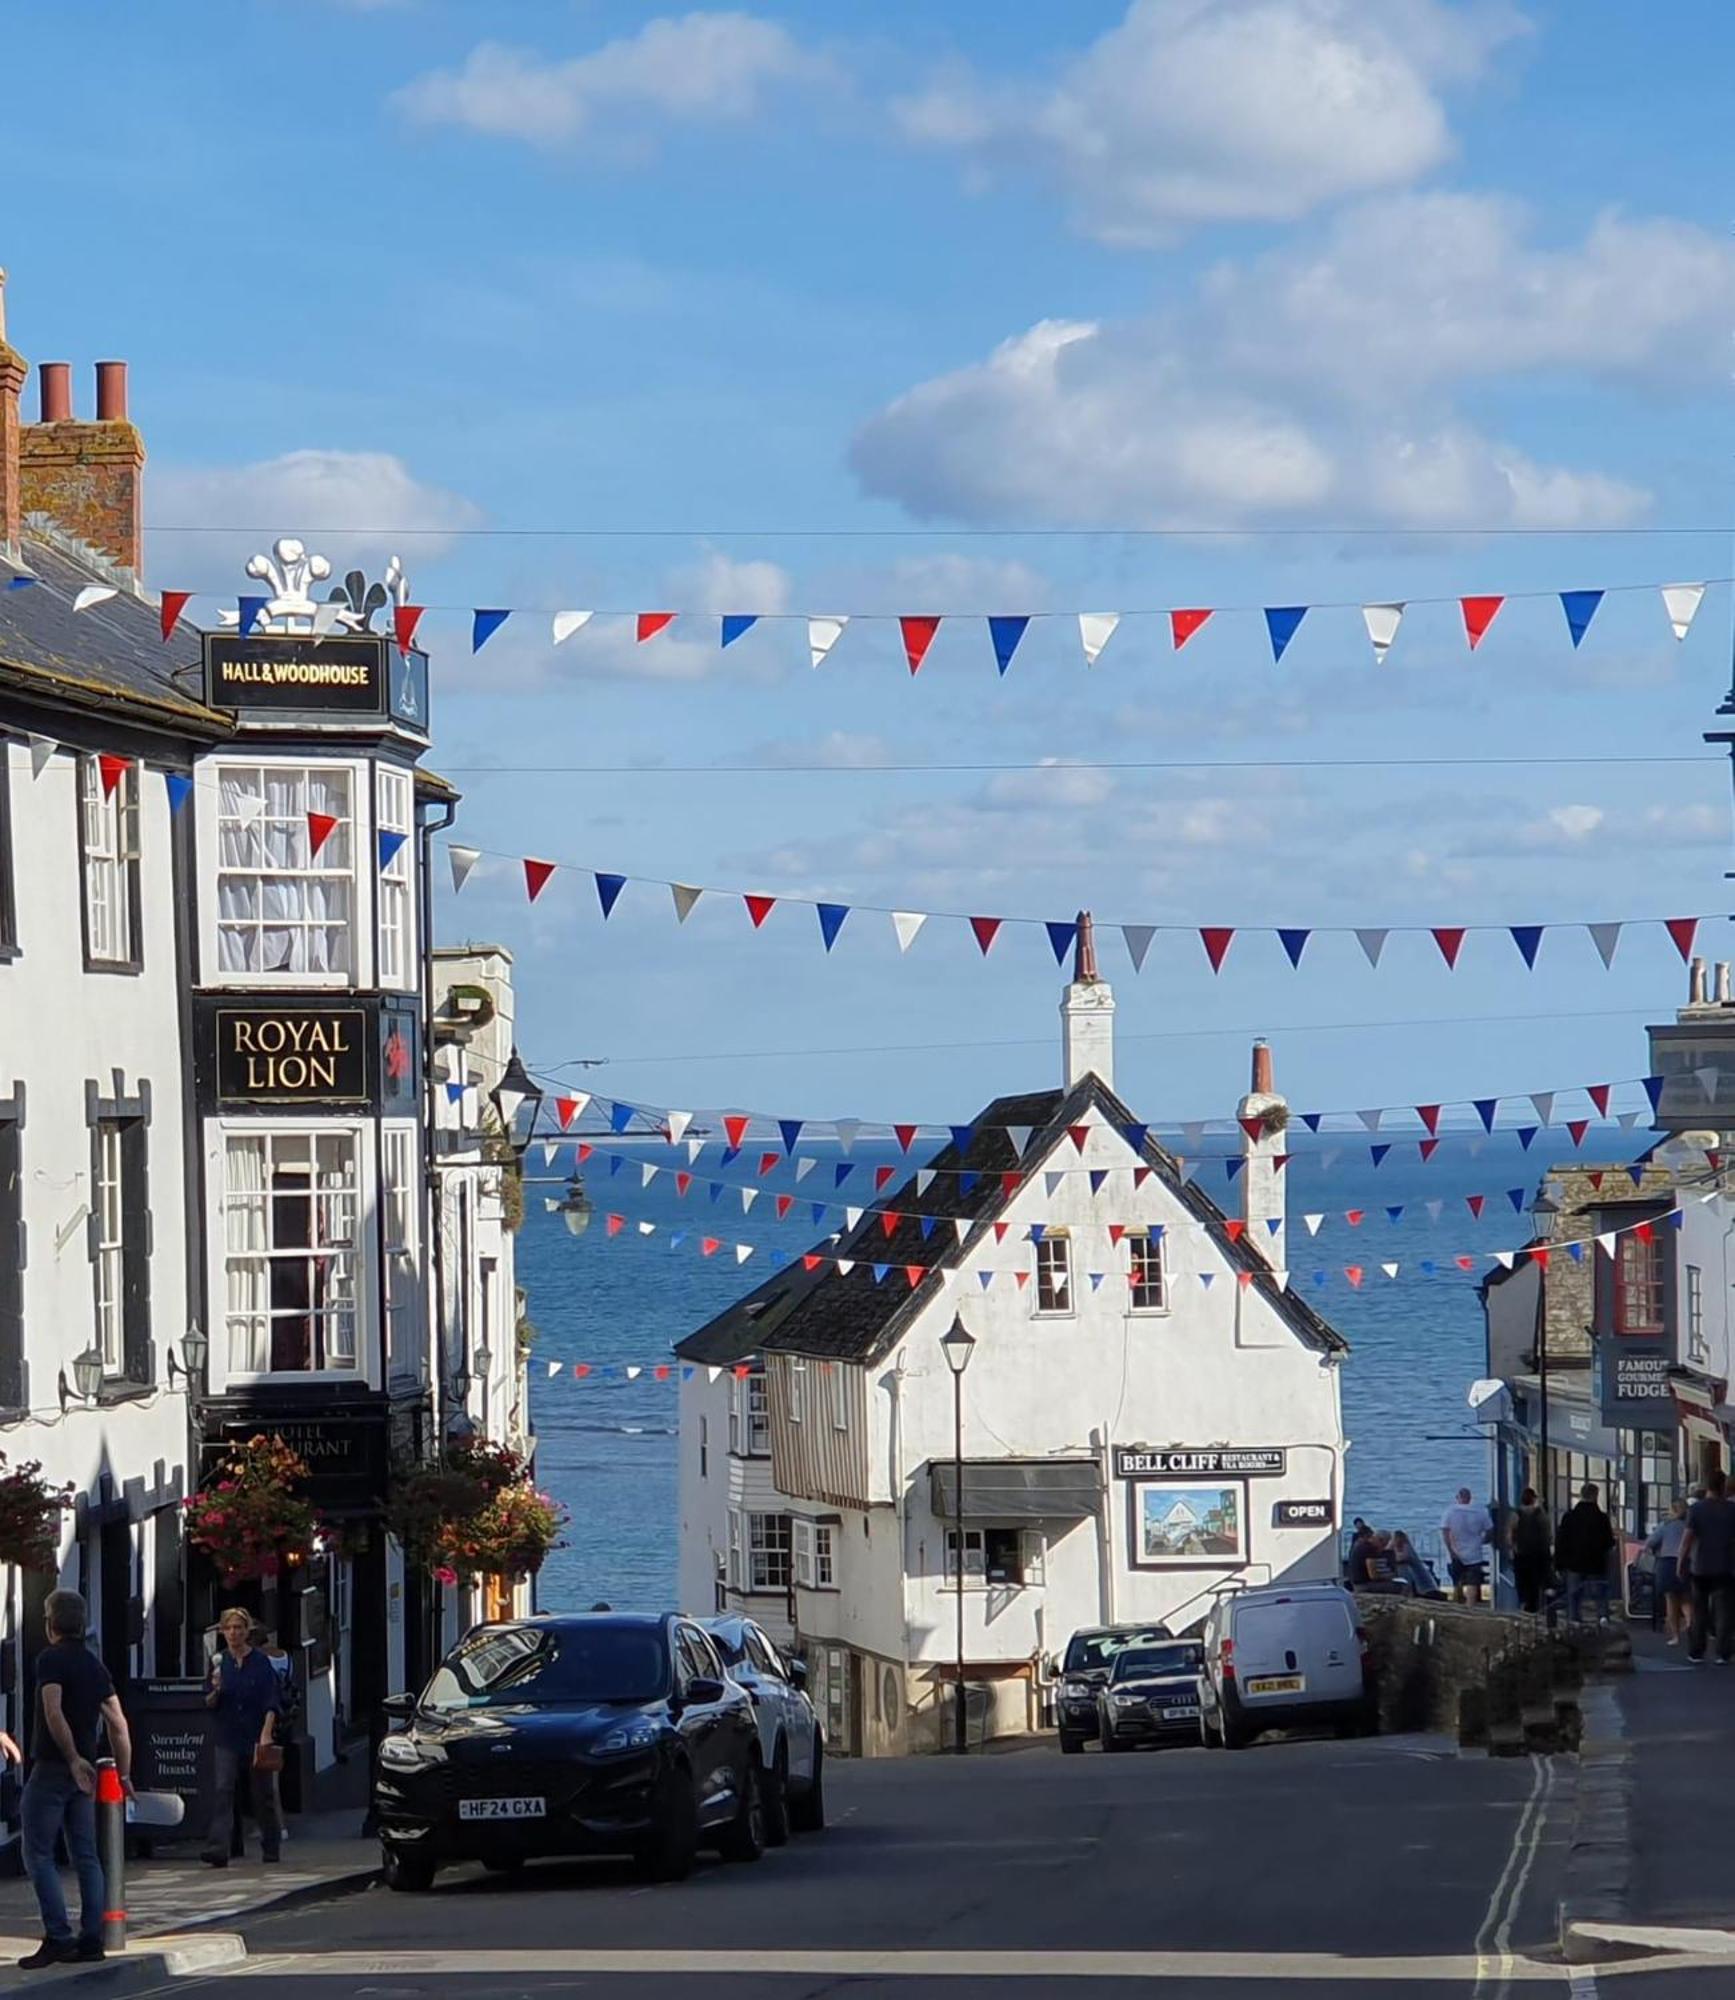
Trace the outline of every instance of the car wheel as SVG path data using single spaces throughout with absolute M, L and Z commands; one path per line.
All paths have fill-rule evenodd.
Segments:
M 796 1832 L 806 1833 L 823 1831 L 825 1824 L 824 1774 L 824 1758 L 823 1745 L 816 1733 L 810 1781 L 805 1790 L 791 1799 L 789 1805 L 790 1823 Z
M 678 1881 L 690 1874 L 695 1857 L 698 1837 L 697 1810 L 690 1773 L 678 1767 L 667 1774 L 659 1788 L 653 1808 L 653 1830 L 638 1849 L 635 1857 L 641 1872 L 653 1881 Z
M 777 1848 L 787 1844 L 790 1834 L 788 1756 L 786 1743 L 780 1739 L 771 1771 L 766 1779 L 764 1793 L 764 1825 L 766 1845 Z
M 763 1854 L 766 1840 L 765 1783 L 756 1747 L 749 1755 L 742 1772 L 737 1812 L 718 1840 L 719 1851 L 725 1861 L 749 1863 L 758 1861 Z
M 1101 1748 L 1105 1754 L 1115 1754 L 1125 1752 L 1128 1747 L 1113 1729 L 1104 1727 L 1100 1733 Z
M 1240 1750 L 1246 1748 L 1252 1742 L 1254 1733 L 1225 1715 L 1222 1721 L 1220 1731 L 1221 1741 L 1224 1747 L 1230 1750 Z
M 1220 1741 L 1220 1735 L 1209 1717 L 1202 1713 L 1199 1724 L 1201 1744 L 1206 1748 L 1218 1747 Z
M 1082 1735 L 1070 1732 L 1062 1731 L 1059 1737 L 1060 1749 L 1063 1755 L 1075 1755 L 1082 1754 L 1088 1739 Z
M 434 1863 L 423 1855 L 401 1852 L 392 1844 L 385 1842 L 382 1846 L 384 1880 L 389 1890 L 401 1893 L 422 1893 L 431 1889 L 436 1872 Z

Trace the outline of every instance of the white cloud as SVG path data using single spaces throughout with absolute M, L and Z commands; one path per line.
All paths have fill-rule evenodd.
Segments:
M 1435 0 L 1281 0 L 1133 0 L 1123 20 L 1043 85 L 981 78 L 965 69 L 894 105 L 894 117 L 909 140 L 963 155 L 976 179 L 1034 170 L 1060 189 L 1081 229 L 1111 244 L 1142 245 L 1165 241 L 1186 226 L 1208 222 L 1292 219 L 1345 196 L 1407 184 L 1448 158 L 1453 148 L 1440 88 L 1473 80 L 1524 25 L 1513 9 L 1499 4 L 1446 6 Z
M 393 94 L 393 103 L 410 118 L 428 125 L 453 125 L 474 132 L 558 149 L 595 136 L 601 128 L 643 144 L 649 123 L 741 122 L 760 112 L 769 86 L 811 79 L 824 67 L 780 26 L 744 12 L 696 12 L 652 19 L 637 31 L 575 58 L 553 59 L 490 40 L 476 45 L 461 68 L 418 76 Z
M 244 562 L 281 534 L 297 535 L 330 560 L 337 574 L 352 564 L 377 570 L 392 553 L 400 555 L 414 583 L 419 564 L 436 559 L 451 547 L 453 532 L 481 524 L 481 510 L 459 494 L 416 478 L 400 458 L 391 453 L 309 448 L 250 464 L 226 467 L 163 467 L 151 473 L 151 515 L 171 525 L 148 531 L 151 574 L 170 579 L 177 574 L 217 580 L 232 574 L 240 590 Z M 177 533 L 177 529 L 220 529 L 224 532 Z
M 884 737 L 868 733 L 833 730 L 814 740 L 779 739 L 759 744 L 749 751 L 744 761 L 770 764 L 785 768 L 806 767 L 841 770 L 870 769 L 899 761 L 895 749 Z
M 1104 804 L 1116 790 L 1114 776 L 1099 768 L 1070 764 L 1061 759 L 1047 758 L 1034 770 L 1010 771 L 992 776 L 981 795 L 981 803 L 990 810 L 1021 811 L 1029 807 L 1046 812 L 1092 808 Z

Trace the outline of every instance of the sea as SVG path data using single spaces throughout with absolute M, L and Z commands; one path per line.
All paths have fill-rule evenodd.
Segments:
M 551 1554 L 538 1582 L 543 1608 L 668 1608 L 676 1603 L 678 1365 L 657 1380 L 676 1342 L 770 1275 L 772 1248 L 796 1256 L 844 1220 L 837 1208 L 816 1228 L 809 1203 L 833 1196 L 838 1150 L 803 1145 L 820 1164 L 798 1184 L 789 1164 L 756 1178 L 760 1148 L 751 1143 L 725 1170 L 717 1140 L 694 1165 L 681 1147 L 600 1137 L 583 1173 L 596 1216 L 578 1238 L 544 1204 L 562 1184 L 534 1146 L 516 1265 L 537 1337 L 529 1366 L 539 1482 L 569 1509 L 565 1545 Z M 1565 1131 L 1543 1130 L 1526 1150 L 1514 1134 L 1446 1133 L 1425 1163 L 1415 1139 L 1293 1130 L 1287 1189 L 1290 1281 L 1351 1343 L 1342 1381 L 1348 1451 L 1345 1513 L 1429 1539 L 1460 1484 L 1484 1496 L 1490 1483 L 1487 1440 L 1471 1418 L 1466 1390 L 1486 1373 L 1478 1279 L 1494 1267 L 1492 1254 L 1529 1240 L 1528 1204 L 1546 1167 L 1568 1157 L 1620 1171 L 1652 1138 L 1610 1126 L 1596 1128 L 1576 1155 Z M 857 1168 L 839 1199 L 867 1207 L 875 1165 L 920 1163 L 862 1137 L 849 1153 Z M 1228 1141 L 1208 1135 L 1195 1179 L 1231 1215 L 1239 1189 L 1227 1179 Z M 672 1171 L 643 1184 L 643 1163 L 693 1171 L 691 1190 L 679 1197 Z M 786 1220 L 775 1218 L 778 1193 L 798 1196 Z M 762 1190 L 744 1216 L 737 1186 Z M 707 1259 L 698 1246 L 707 1234 L 726 1246 Z M 733 1255 L 737 1242 L 756 1246 L 745 1265 Z M 1326 1218 L 1312 1236 L 1301 1218 L 1316 1212 Z M 608 1235 L 608 1214 L 626 1218 L 619 1234 Z

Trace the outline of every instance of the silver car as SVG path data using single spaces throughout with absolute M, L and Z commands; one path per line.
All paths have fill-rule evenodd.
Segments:
M 818 1715 L 806 1692 L 806 1663 L 786 1658 L 754 1620 L 738 1615 L 725 1615 L 702 1621 L 721 1655 L 730 1678 L 746 1689 L 752 1700 L 761 1740 L 762 1768 L 766 1775 L 764 1810 L 767 1844 L 783 1845 L 791 1832 L 819 1832 L 825 1825 L 823 1781 L 824 1736 Z

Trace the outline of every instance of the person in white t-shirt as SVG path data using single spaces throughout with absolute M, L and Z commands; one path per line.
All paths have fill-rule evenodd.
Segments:
M 1460 1487 L 1455 1503 L 1446 1510 L 1441 1523 L 1455 1602 L 1480 1604 L 1486 1577 L 1485 1549 L 1493 1534 L 1493 1521 L 1487 1507 L 1473 1502 L 1470 1488 Z

